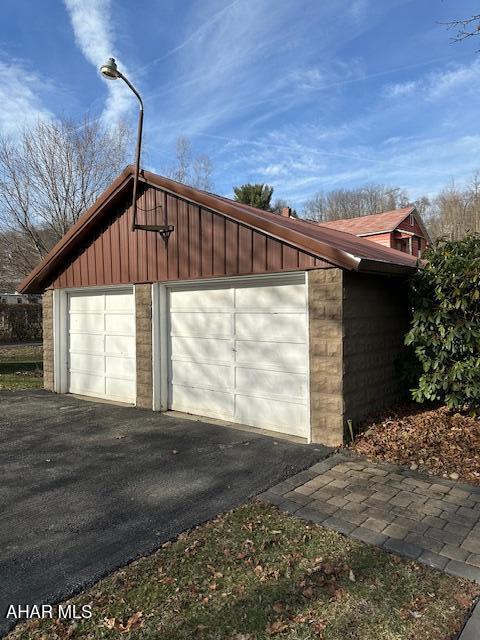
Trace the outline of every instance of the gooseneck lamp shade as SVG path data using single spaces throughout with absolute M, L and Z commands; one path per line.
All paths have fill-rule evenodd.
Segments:
M 105 64 L 100 67 L 100 71 L 103 76 L 108 79 L 113 80 L 117 79 L 120 75 L 114 58 L 108 58 Z

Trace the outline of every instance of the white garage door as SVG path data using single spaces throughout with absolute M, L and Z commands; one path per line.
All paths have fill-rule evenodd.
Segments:
M 135 362 L 135 310 L 133 293 L 129 290 L 117 290 L 107 292 L 69 293 L 69 391 L 73 393 L 132 403 L 136 401 Z
M 308 435 L 308 352 L 306 287 L 303 281 L 287 280 L 280 284 L 249 284 L 170 289 L 169 295 L 170 319 L 169 406 L 175 410 L 217 418 L 304 437 Z

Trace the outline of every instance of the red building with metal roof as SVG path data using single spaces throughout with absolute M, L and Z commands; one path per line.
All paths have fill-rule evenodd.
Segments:
M 336 220 L 319 223 L 319 226 L 352 234 L 400 251 L 419 257 L 430 242 L 430 238 L 418 212 L 414 206 L 410 206 L 391 211 L 346 219 Z

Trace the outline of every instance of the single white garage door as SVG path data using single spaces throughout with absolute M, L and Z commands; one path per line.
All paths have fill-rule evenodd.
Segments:
M 130 403 L 136 402 L 135 352 L 135 310 L 133 293 L 129 290 L 116 290 L 107 292 L 69 293 L 69 392 Z
M 169 407 L 174 410 L 222 419 L 307 438 L 309 430 L 307 302 L 306 287 L 302 276 L 302 282 L 286 280 L 279 284 L 258 284 L 194 286 L 173 288 L 169 290 L 170 325 L 169 377 Z

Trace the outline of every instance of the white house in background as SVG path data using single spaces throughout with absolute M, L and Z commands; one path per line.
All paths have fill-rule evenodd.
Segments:
M 42 302 L 41 296 L 31 295 L 27 295 L 15 292 L 16 293 L 0 293 L 0 304 L 38 304 Z

